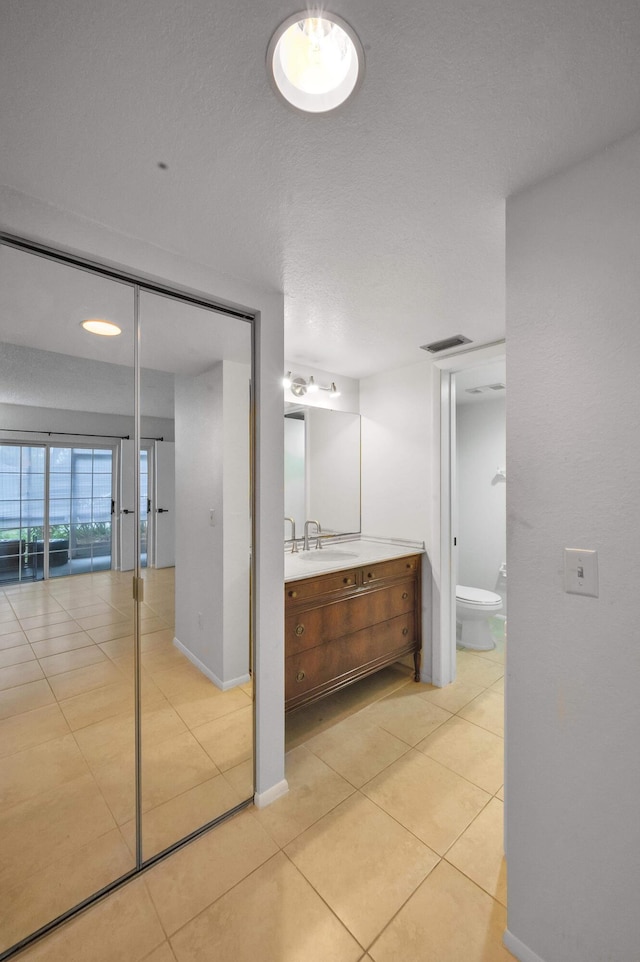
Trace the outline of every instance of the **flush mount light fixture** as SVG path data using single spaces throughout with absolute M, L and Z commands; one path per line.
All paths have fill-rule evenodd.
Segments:
M 121 334 L 121 328 L 114 323 L 104 319 L 94 318 L 90 318 L 81 322 L 81 326 L 87 331 L 93 334 L 104 336 L 115 336 Z
M 300 12 L 286 19 L 278 28 L 271 39 L 267 52 L 267 71 L 277 93 L 295 108 L 303 112 L 324 113 L 335 109 L 353 95 L 362 82 L 364 70 L 364 49 L 354 30 L 341 17 L 319 10 L 312 15 L 312 11 Z

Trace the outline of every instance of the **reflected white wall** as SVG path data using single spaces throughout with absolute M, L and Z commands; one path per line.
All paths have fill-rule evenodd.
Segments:
M 457 444 L 457 485 L 458 497 L 457 558 L 458 562 L 457 583 L 495 591 L 500 566 L 506 561 L 506 486 L 504 482 L 492 483 L 499 468 L 504 468 L 506 455 L 505 434 L 505 400 L 501 398 L 457 404 L 456 412 Z
M 175 376 L 176 472 L 176 638 L 180 648 L 223 691 L 249 679 L 249 566 L 250 562 L 249 507 L 249 366 L 223 361 L 199 376 Z
M 289 417 L 285 417 L 284 424 L 285 465 L 284 510 L 285 517 L 293 518 L 296 528 L 296 536 L 301 537 L 303 530 L 303 526 L 306 519 L 305 510 L 305 423 L 303 419 Z M 291 537 L 291 527 L 286 523 L 283 536 L 287 539 Z

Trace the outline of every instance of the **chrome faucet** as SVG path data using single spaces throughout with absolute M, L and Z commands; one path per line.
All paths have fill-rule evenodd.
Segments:
M 290 522 L 291 526 L 291 536 L 292 546 L 291 553 L 297 553 L 298 551 L 295 529 L 295 520 L 291 517 L 285 517 L 284 520 L 286 522 Z
M 315 520 L 306 520 L 304 527 L 304 551 L 309 550 L 309 525 L 315 525 L 317 537 L 316 546 L 317 549 L 322 547 L 320 538 L 322 533 L 320 523 Z

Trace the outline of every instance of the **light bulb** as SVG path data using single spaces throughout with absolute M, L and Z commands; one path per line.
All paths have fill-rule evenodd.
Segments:
M 335 382 L 332 382 L 331 385 L 330 390 L 329 397 L 334 398 L 335 398 L 339 397 L 341 392 L 337 389 Z
M 307 388 L 308 393 L 316 393 L 319 389 L 317 384 L 316 384 L 313 376 L 310 376 L 308 381 Z
M 292 380 L 292 372 L 288 371 L 286 375 L 282 380 L 282 385 L 285 390 L 291 388 Z
M 361 81 L 364 62 L 364 53 L 360 42 L 350 26 L 333 14 L 311 17 L 298 14 L 289 18 L 278 28 L 269 45 L 267 61 L 276 89 L 291 104 L 301 110 L 312 112 L 325 112 L 339 106 L 352 94 Z

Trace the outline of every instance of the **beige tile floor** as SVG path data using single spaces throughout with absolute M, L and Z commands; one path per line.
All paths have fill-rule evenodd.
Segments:
M 458 652 L 459 680 L 444 691 L 411 682 L 409 669 L 397 665 L 289 717 L 287 725 L 287 771 L 290 793 L 264 810 L 247 809 L 192 842 L 19 955 L 20 962 L 88 959 L 94 962 L 372 962 L 504 962 L 513 958 L 501 944 L 506 922 L 505 864 L 502 852 L 502 738 L 500 697 L 504 668 L 504 645 L 489 653 Z
M 130 573 L 101 572 L 4 587 L 0 594 L 0 913 L 0 952 L 131 869 L 135 866 L 133 610 Z M 251 796 L 252 694 L 250 684 L 222 693 L 173 646 L 174 569 L 145 571 L 146 600 L 142 608 L 142 760 L 143 856 L 147 858 Z

